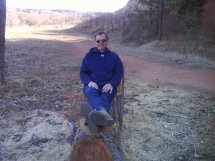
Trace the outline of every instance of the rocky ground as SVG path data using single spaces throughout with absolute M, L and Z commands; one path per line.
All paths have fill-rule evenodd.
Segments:
M 83 101 L 82 86 L 79 77 L 79 68 L 82 56 L 93 43 L 83 37 L 65 34 L 60 34 L 52 32 L 12 32 L 7 34 L 6 51 L 7 78 L 7 84 L 0 86 L 0 161 L 68 161 L 71 149 L 70 144 L 66 141 L 64 132 L 62 126 L 64 120 L 68 120 L 74 122 L 81 118 L 79 108 L 80 102 Z M 215 95 L 213 91 L 199 90 L 192 88 L 186 88 L 156 81 L 144 80 L 138 77 L 134 77 L 131 70 L 126 70 L 125 91 L 125 110 L 123 127 L 121 135 L 121 140 L 122 150 L 126 161 L 211 161 L 215 160 L 215 107 Z

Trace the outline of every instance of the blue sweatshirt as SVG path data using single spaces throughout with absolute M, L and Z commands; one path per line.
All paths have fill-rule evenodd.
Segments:
M 80 73 L 80 77 L 83 83 L 86 85 L 91 81 L 95 82 L 98 86 L 102 86 L 108 83 L 110 83 L 113 87 L 117 87 L 117 86 L 120 82 L 122 78 L 123 72 L 123 66 L 121 61 L 118 55 L 107 48 L 106 49 L 105 51 L 101 53 L 96 47 L 90 49 L 83 59 L 81 66 Z

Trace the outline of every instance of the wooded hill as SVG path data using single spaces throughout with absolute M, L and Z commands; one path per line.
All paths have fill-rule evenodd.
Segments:
M 95 19 L 95 17 L 89 15 L 88 21 L 81 25 L 83 27 L 89 31 L 96 32 L 100 30 L 104 30 L 110 33 L 119 32 L 123 35 L 123 42 L 127 42 L 136 41 L 137 44 L 141 44 L 149 41 L 155 39 L 182 38 L 197 39 L 202 38 L 213 41 L 215 40 L 215 1 L 211 0 L 130 0 L 126 7 L 114 13 L 115 14 L 106 13 L 98 15 Z
M 76 27 L 81 31 L 85 33 L 93 34 L 101 30 L 108 32 L 111 36 L 119 42 L 129 45 L 139 46 L 157 40 L 170 41 L 163 45 L 173 49 L 181 47 L 180 52 L 183 53 L 189 52 L 190 53 L 204 54 L 209 56 L 214 57 L 215 28 L 215 1 L 211 0 L 129 0 L 126 7 L 114 13 L 115 14 L 107 13 L 99 14 L 96 18 L 89 15 L 89 20 Z

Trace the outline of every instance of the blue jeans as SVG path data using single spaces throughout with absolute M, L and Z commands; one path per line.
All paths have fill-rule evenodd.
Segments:
M 112 100 L 114 96 L 116 93 L 116 88 L 113 88 L 113 90 L 111 94 L 108 90 L 108 92 L 102 92 L 100 89 L 102 89 L 102 86 L 98 91 L 97 89 L 87 86 L 89 85 L 85 85 L 83 89 L 83 91 L 86 97 L 87 97 L 87 101 L 91 106 L 93 109 L 98 110 L 99 108 L 103 108 L 107 110 L 108 111 L 110 109 Z

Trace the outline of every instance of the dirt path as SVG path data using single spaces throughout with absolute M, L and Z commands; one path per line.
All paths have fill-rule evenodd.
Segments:
M 130 74 L 134 77 L 138 77 L 146 81 L 155 81 L 156 79 L 156 83 L 169 84 L 173 84 L 190 88 L 196 88 L 202 90 L 215 91 L 215 71 L 202 70 L 198 69 L 197 70 L 193 69 L 185 69 L 181 68 L 181 69 L 175 66 L 166 64 L 156 63 L 150 62 L 146 60 L 129 56 L 122 56 L 122 58 L 126 68 L 128 74 Z

